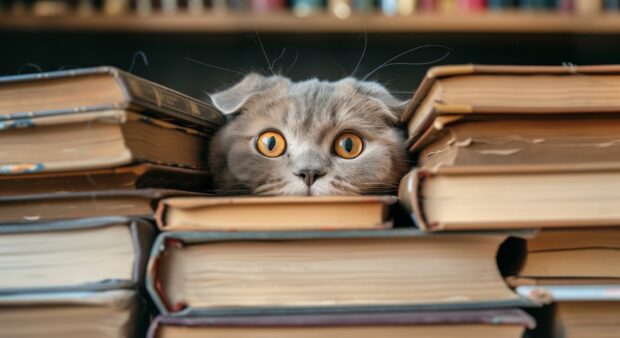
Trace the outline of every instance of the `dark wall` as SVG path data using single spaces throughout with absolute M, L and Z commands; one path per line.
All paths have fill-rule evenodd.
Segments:
M 31 72 L 36 69 L 25 65 L 32 62 L 45 71 L 54 70 L 63 67 L 110 65 L 128 69 L 136 51 L 143 51 L 149 59 L 148 67 L 138 60 L 132 70 L 135 74 L 198 97 L 234 82 L 241 77 L 238 73 L 220 70 L 188 61 L 187 57 L 244 73 L 252 70 L 268 73 L 268 67 L 255 33 L 240 34 L 96 33 L 74 33 L 12 32 L 2 31 L 0 35 L 0 73 L 4 75 Z M 392 57 L 409 49 L 426 45 L 441 45 L 452 49 L 447 57 L 432 65 L 463 63 L 521 64 L 561 64 L 565 62 L 581 64 L 620 63 L 620 35 L 600 35 L 596 36 L 548 34 L 534 35 L 508 34 L 448 34 L 410 33 L 406 34 L 368 34 L 367 52 L 356 74 L 360 78 Z M 363 34 L 264 34 L 260 36 L 271 63 L 281 54 L 283 48 L 287 47 L 286 53 L 275 64 L 275 70 L 283 73 L 290 67 L 287 75 L 298 80 L 316 76 L 323 79 L 336 79 L 352 73 L 360 57 L 364 43 Z M 379 70 L 369 78 L 385 84 L 405 96 L 415 88 L 429 65 L 396 65 Z M 442 57 L 448 49 L 427 46 L 410 53 L 395 61 L 407 63 L 427 63 Z M 297 53 L 297 63 L 291 65 Z

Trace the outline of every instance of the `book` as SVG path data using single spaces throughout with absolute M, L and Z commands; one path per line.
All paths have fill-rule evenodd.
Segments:
M 101 67 L 74 69 L 41 73 L 0 77 L 0 121 L 29 119 L 39 117 L 107 110 L 128 110 L 183 126 L 188 126 L 201 131 L 214 131 L 225 122 L 223 115 L 207 103 L 193 98 L 123 71 L 113 67 L 103 66 Z
M 328 0 L 327 5 L 328 3 L 328 9 L 330 13 L 338 18 L 343 19 L 347 18 L 351 15 L 352 11 L 352 6 L 353 4 L 351 0 Z
M 183 191 L 160 189 L 141 189 L 139 190 L 125 190 L 91 191 L 46 193 L 27 195 L 14 195 L 0 196 L 0 223 L 28 223 L 54 220 L 109 216 L 115 215 L 120 216 L 130 216 L 148 218 L 152 219 L 159 200 L 166 197 L 179 196 L 196 196 L 200 194 Z
M 196 170 L 145 163 L 141 164 L 103 169 L 96 169 L 80 171 L 74 171 L 9 175 L 0 175 L 0 196 L 17 195 L 26 195 L 61 192 L 76 192 L 116 190 L 130 190 L 150 188 L 169 189 L 175 189 L 187 191 L 205 191 L 209 189 L 211 179 L 208 172 L 203 170 Z
M 136 287 L 141 283 L 144 273 L 146 259 L 154 236 L 153 226 L 146 221 L 121 217 L 109 217 L 105 218 L 87 218 L 78 220 L 29 224 L 4 225 L 0 227 L 0 245 L 3 253 L 0 257 L 0 270 L 3 276 L 0 280 L 0 295 L 40 292 L 56 292 L 105 290 Z
M 319 313 L 335 312 L 398 311 L 418 309 L 492 308 L 531 304 L 516 295 L 504 282 L 496 260 L 497 250 L 510 234 L 503 233 L 453 234 L 425 235 L 414 229 L 296 232 L 166 232 L 159 235 L 153 247 L 147 270 L 146 285 L 149 293 L 162 314 L 174 316 L 220 314 L 275 314 L 296 311 Z
M 425 12 L 433 12 L 437 11 L 439 4 L 438 6 L 438 1 L 440 0 L 420 0 L 420 11 Z
M 609 228 L 567 229 L 545 229 L 532 238 L 522 239 L 523 250 L 526 256 L 524 263 L 516 272 L 515 276 L 508 283 L 512 285 L 582 284 L 606 284 L 613 280 L 620 285 L 620 265 L 616 263 L 620 260 L 620 228 L 616 227 Z
M 525 286 L 517 287 L 517 291 L 524 296 L 540 299 L 552 304 L 553 314 L 551 318 L 552 329 L 551 336 L 555 337 L 578 338 L 594 337 L 606 338 L 617 337 L 620 327 L 620 287 L 616 285 L 603 285 L 599 286 L 587 285 L 557 285 L 553 286 Z
M 487 0 L 487 5 L 488 9 L 492 11 L 497 10 L 502 10 L 514 8 L 516 4 L 514 0 Z
M 617 165 L 607 166 L 584 165 L 580 166 L 550 166 L 545 167 L 509 166 L 500 168 L 479 166 L 465 167 L 448 167 L 435 170 L 421 169 L 414 169 L 401 180 L 399 195 L 402 206 L 411 213 L 420 228 L 427 231 L 450 230 L 478 230 L 524 228 L 612 226 L 620 224 L 620 174 L 620 170 Z
M 484 65 L 457 65 L 433 67 L 429 70 L 402 116 L 402 122 L 407 125 L 409 137 L 408 142 L 413 152 L 419 147 L 419 143 L 431 137 L 436 129 L 440 129 L 447 124 L 477 120 L 534 118 L 557 119 L 568 116 L 577 117 L 598 117 L 602 115 L 612 118 L 620 109 L 620 66 L 506 66 Z
M 575 0 L 574 5 L 574 9 L 576 14 L 586 16 L 597 15 L 601 14 L 604 8 L 603 0 Z
M 80 291 L 0 295 L 0 337 L 4 338 L 25 337 L 42 337 L 59 338 L 80 337 L 99 338 L 116 337 L 123 338 L 144 337 L 145 311 L 142 307 L 142 303 L 136 291 L 130 290 L 110 290 L 97 292 L 93 291 Z
M 291 7 L 294 14 L 301 17 L 309 16 L 309 15 L 323 11 L 326 5 L 326 1 L 322 0 L 292 0 L 291 3 Z
M 257 12 L 264 12 L 281 11 L 285 9 L 286 3 L 284 0 L 250 0 L 250 4 L 252 11 Z
M 604 10 L 606 11 L 613 12 L 617 12 L 620 8 L 620 1 L 616 0 L 604 0 Z
M 184 318 L 159 316 L 151 324 L 149 331 L 149 338 L 215 337 L 230 338 L 265 336 L 276 338 L 295 337 L 317 338 L 322 337 L 358 337 L 362 338 L 379 337 L 453 337 L 457 336 L 486 337 L 521 337 L 525 328 L 533 328 L 535 324 L 533 319 L 521 310 L 479 310 L 477 311 L 435 311 L 423 312 L 346 314 L 348 313 L 326 315 L 304 314 L 281 316 L 252 316 Z
M 486 10 L 487 2 L 487 0 L 459 0 L 457 5 L 460 12 L 478 12 Z
M 215 230 L 222 231 L 275 230 L 323 230 L 346 229 L 379 229 L 392 227 L 390 208 L 397 200 L 392 196 L 326 196 L 322 197 L 185 197 L 168 198 L 161 201 L 156 214 L 157 223 L 161 230 L 170 231 Z
M 48 117 L 0 121 L 4 128 L 0 124 L 0 174 L 11 174 L 79 170 L 106 168 L 144 162 L 204 170 L 208 169 L 207 158 L 207 143 L 210 135 L 196 129 L 181 127 L 171 123 L 124 110 L 107 110 L 91 113 L 64 114 Z
M 427 168 L 471 166 L 541 166 L 558 164 L 567 165 L 616 163 L 620 162 L 620 145 L 616 140 L 620 130 L 620 119 L 608 118 L 597 118 L 587 119 L 574 117 L 561 119 L 520 118 L 522 119 L 484 120 L 472 122 L 448 124 L 439 128 L 431 127 L 428 138 L 419 141 L 413 150 L 418 154 L 418 165 Z

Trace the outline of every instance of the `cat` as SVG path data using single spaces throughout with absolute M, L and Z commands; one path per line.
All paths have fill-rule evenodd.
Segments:
M 395 98 L 379 83 L 368 81 L 360 81 L 350 77 L 331 82 L 314 79 L 296 82 L 280 75 L 266 76 L 250 73 L 232 87 L 210 95 L 211 102 L 223 113 L 229 115 L 229 121 L 215 136 L 210 146 L 210 165 L 216 191 L 221 194 L 268 196 L 283 195 L 342 195 L 381 194 L 394 192 L 399 180 L 408 168 L 404 131 L 399 126 L 400 116 L 406 103 Z

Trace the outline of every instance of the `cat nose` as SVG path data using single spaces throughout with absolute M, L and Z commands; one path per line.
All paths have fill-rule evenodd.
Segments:
M 306 185 L 309 187 L 319 178 L 325 174 L 324 172 L 320 172 L 319 170 L 309 169 L 306 169 L 302 170 L 298 171 L 300 172 L 295 173 L 295 175 L 303 179 Z

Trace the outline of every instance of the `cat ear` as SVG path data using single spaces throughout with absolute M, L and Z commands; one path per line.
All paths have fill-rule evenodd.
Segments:
M 289 81 L 285 78 L 280 76 L 273 76 L 267 77 L 254 73 L 252 73 L 247 75 L 237 84 L 225 90 L 208 95 L 215 107 L 225 114 L 231 114 L 236 112 L 252 97 L 270 89 L 281 83 Z
M 368 97 L 376 100 L 385 105 L 390 114 L 391 119 L 396 125 L 400 120 L 400 118 L 409 102 L 400 100 L 395 97 L 382 85 L 376 82 L 370 81 L 358 81 L 352 78 L 352 80 L 358 91 Z

